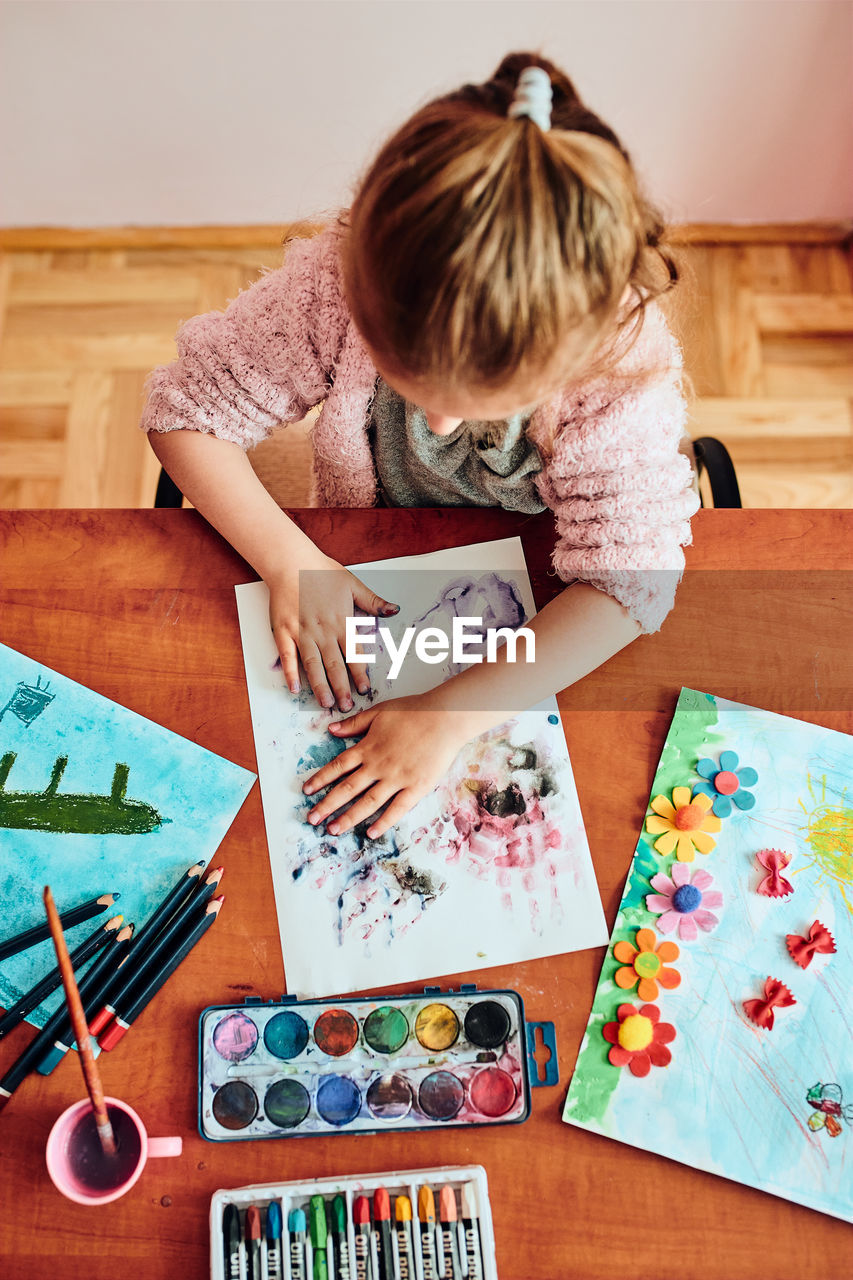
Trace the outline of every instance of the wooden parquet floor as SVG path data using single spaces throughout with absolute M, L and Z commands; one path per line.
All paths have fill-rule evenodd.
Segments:
M 159 468 L 138 423 L 147 372 L 174 357 L 174 334 L 182 319 L 222 306 L 282 257 L 280 237 L 272 227 L 167 231 L 0 233 L 6 251 L 0 257 L 0 507 L 151 507 Z M 693 385 L 691 435 L 713 435 L 725 443 L 734 459 L 745 507 L 853 507 L 853 295 L 850 258 L 842 228 L 742 230 L 685 228 L 681 253 L 687 276 L 675 318 Z M 305 426 L 283 433 L 256 451 L 256 468 L 284 505 L 305 505 L 308 493 L 308 447 Z

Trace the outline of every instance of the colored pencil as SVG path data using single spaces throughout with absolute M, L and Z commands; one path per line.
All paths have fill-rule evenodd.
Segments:
M 139 950 L 134 944 L 126 964 L 105 993 L 103 1005 L 89 1021 L 90 1033 L 97 1036 L 110 1024 L 121 1001 L 126 1001 L 130 988 L 142 984 L 149 973 L 154 972 L 161 962 L 161 957 L 173 949 L 176 939 L 189 927 L 188 921 L 199 917 L 203 908 L 210 900 L 218 885 L 223 873 L 223 868 L 219 867 L 210 872 L 196 894 L 183 903 L 181 909 L 174 913 L 162 930 L 154 936 L 149 935 L 148 945 Z
M 133 952 L 139 954 L 148 948 L 156 935 L 177 911 L 185 900 L 198 886 L 205 867 L 205 861 L 199 861 L 184 873 L 147 920 L 141 926 L 134 941 Z
M 75 925 L 86 921 L 108 909 L 121 895 L 117 893 L 105 894 L 81 904 L 62 913 L 59 918 L 64 931 Z M 0 943 L 0 960 L 4 960 L 50 937 L 50 931 L 46 922 L 35 926 L 15 936 Z
M 52 1054 L 58 1036 L 65 1036 L 69 1042 L 73 1039 L 67 1005 L 62 1003 L 43 1028 L 34 1038 L 0 1081 L 0 1110 L 5 1105 L 11 1095 L 27 1075 L 43 1061 L 45 1053 Z M 85 1011 L 87 999 L 91 1002 L 98 997 L 91 994 L 103 980 L 103 974 L 119 963 L 133 929 L 133 925 L 126 925 L 116 934 L 110 934 L 111 939 L 91 967 L 80 981 L 79 990 Z M 61 1044 L 62 1053 L 54 1060 L 59 1061 L 69 1046 Z
M 462 1270 L 459 1252 L 458 1229 L 458 1217 L 455 1193 L 451 1186 L 446 1185 L 441 1188 L 439 1195 L 439 1216 L 444 1258 L 444 1262 L 442 1274 L 443 1280 L 462 1280 Z
M 79 1050 L 80 1061 L 93 1110 L 95 1123 L 104 1156 L 114 1157 L 116 1153 L 115 1139 L 105 1102 L 100 1076 L 92 1052 L 87 1025 L 61 925 L 50 888 L 45 885 L 44 902 L 62 976 L 62 981 Z
M 4 1036 L 38 1006 L 62 984 L 61 966 L 57 966 L 48 973 L 32 988 L 21 997 L 0 1019 L 0 1039 Z M 69 958 L 72 968 L 78 968 L 115 938 L 124 918 L 120 914 L 100 926 L 76 948 Z
M 131 923 L 125 926 L 119 931 L 115 945 L 102 953 L 80 981 L 79 987 L 81 999 L 87 1019 L 101 1007 L 105 992 L 113 981 L 116 974 L 126 961 L 135 926 Z M 45 1040 L 47 1047 L 40 1058 L 36 1060 L 36 1070 L 43 1075 L 49 1075 L 70 1049 L 74 1040 L 67 1006 L 61 1005 L 54 1016 L 59 1022 L 53 1030 L 53 1041 Z
M 468 1280 L 483 1280 L 483 1268 L 480 1235 L 477 1208 L 473 1190 L 470 1184 L 464 1183 L 461 1190 L 462 1210 L 462 1223 L 464 1235 Z
M 115 1013 L 113 1019 L 98 1037 L 98 1043 L 102 1049 L 112 1049 L 119 1041 L 133 1022 L 157 993 L 209 928 L 215 923 L 224 901 L 224 896 L 220 896 L 208 904 L 203 914 L 182 938 L 179 933 L 173 941 L 174 950 L 164 951 L 160 954 L 158 966 L 147 970 L 141 983 L 131 987 L 127 999 L 117 998 Z

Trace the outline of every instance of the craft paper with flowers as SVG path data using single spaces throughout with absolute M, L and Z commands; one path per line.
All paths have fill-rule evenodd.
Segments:
M 853 737 L 687 689 L 680 696 L 644 813 L 637 813 L 639 837 L 564 1111 L 565 1121 L 730 1178 L 853 1222 L 853 1066 L 850 993 L 853 989 Z

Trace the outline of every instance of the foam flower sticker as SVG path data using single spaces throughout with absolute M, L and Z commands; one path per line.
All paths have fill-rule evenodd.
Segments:
M 714 878 L 704 870 L 698 869 L 691 874 L 686 864 L 676 861 L 671 866 L 670 875 L 660 872 L 651 878 L 650 885 L 658 892 L 645 896 L 646 907 L 651 913 L 660 915 L 656 925 L 660 932 L 666 934 L 677 930 L 679 938 L 683 941 L 695 941 L 699 928 L 708 933 L 718 925 L 719 919 L 709 908 L 722 906 L 723 898 L 721 893 L 710 888 Z
M 617 1014 L 618 1021 L 605 1024 L 602 1031 L 604 1037 L 612 1046 L 608 1053 L 608 1060 L 616 1067 L 627 1065 L 632 1074 L 638 1077 L 644 1077 L 649 1074 L 652 1065 L 664 1067 L 670 1063 L 672 1055 L 666 1045 L 675 1039 L 676 1030 L 671 1024 L 660 1022 L 660 1010 L 654 1005 L 646 1004 L 637 1009 L 634 1005 L 626 1003 L 618 1007 Z
M 697 762 L 696 771 L 703 780 L 694 786 L 693 795 L 704 794 L 712 799 L 712 813 L 721 818 L 731 815 L 733 805 L 742 810 L 749 810 L 755 806 L 755 797 L 747 788 L 755 785 L 758 780 L 758 773 L 754 768 L 746 766 L 738 768 L 739 758 L 734 751 L 722 751 L 717 764 L 711 758 L 702 758 Z
M 654 1001 L 659 997 L 659 987 L 672 990 L 681 983 L 681 975 L 677 970 L 666 967 L 665 962 L 677 959 L 680 950 L 674 942 L 663 941 L 656 947 L 657 937 L 652 929 L 639 929 L 636 935 L 636 947 L 626 941 L 618 941 L 613 948 L 614 957 L 623 964 L 614 974 L 616 985 L 623 989 L 628 989 L 636 985 L 639 998 L 645 1001 Z
M 716 845 L 710 833 L 721 831 L 721 819 L 710 812 L 713 800 L 703 793 L 691 798 L 691 789 L 685 785 L 673 788 L 671 801 L 661 794 L 650 801 L 653 814 L 646 819 L 646 831 L 659 837 L 654 843 L 654 848 L 663 855 L 668 855 L 675 851 L 677 859 L 682 862 L 689 862 L 694 860 L 696 850 L 704 854 L 710 853 Z

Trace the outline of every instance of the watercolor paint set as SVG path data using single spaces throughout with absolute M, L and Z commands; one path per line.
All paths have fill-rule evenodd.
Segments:
M 199 1018 L 199 1132 L 211 1141 L 518 1123 L 530 1115 L 530 1086 L 554 1084 L 558 1076 L 553 1023 L 526 1023 L 522 998 L 512 990 L 481 991 L 464 985 L 457 992 L 428 988 L 420 994 L 301 1001 L 285 996 L 277 1003 L 251 998 L 240 1005 L 208 1007 Z M 550 1055 L 537 1066 L 537 1032 Z
M 320 1275 L 335 1280 L 498 1280 L 493 1226 L 485 1168 L 470 1165 L 255 1185 L 214 1192 L 210 1210 L 211 1280 L 309 1280 Z

